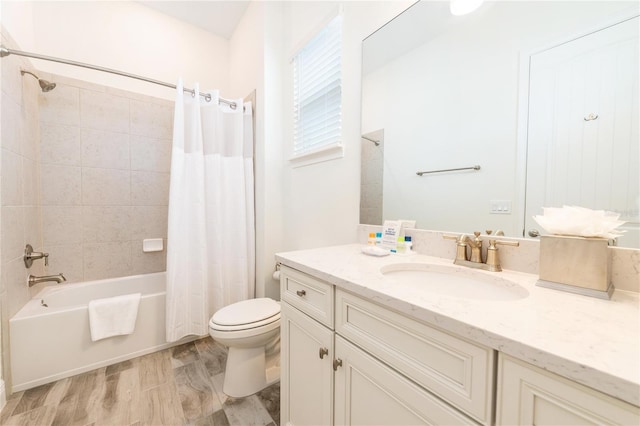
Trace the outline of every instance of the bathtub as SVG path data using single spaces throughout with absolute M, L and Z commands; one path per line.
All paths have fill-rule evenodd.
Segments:
M 157 273 L 70 284 L 53 285 L 44 289 L 28 302 L 10 321 L 10 340 L 12 383 L 12 392 L 20 391 L 173 346 L 196 338 L 186 339 L 168 344 L 165 339 L 165 272 Z M 88 301 L 132 293 L 142 293 L 134 334 L 113 337 L 93 342 L 90 334 L 88 310 Z

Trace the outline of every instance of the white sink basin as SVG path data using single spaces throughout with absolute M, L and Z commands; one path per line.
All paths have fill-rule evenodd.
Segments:
M 517 300 L 527 297 L 529 293 L 526 289 L 514 282 L 500 277 L 499 272 L 491 273 L 483 272 L 472 269 L 455 266 L 437 265 L 422 263 L 401 263 L 382 266 L 380 270 L 385 277 L 404 286 L 411 286 L 418 289 L 438 294 L 460 298 L 482 300 Z

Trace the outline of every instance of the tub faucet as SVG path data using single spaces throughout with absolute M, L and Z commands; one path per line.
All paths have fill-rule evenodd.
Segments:
M 29 274 L 28 280 L 29 288 L 39 283 L 46 282 L 53 282 L 60 283 L 67 280 L 61 272 L 60 274 L 39 277 Z

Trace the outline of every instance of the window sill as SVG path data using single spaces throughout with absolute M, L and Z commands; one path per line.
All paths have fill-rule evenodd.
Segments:
M 344 157 L 344 146 L 340 143 L 337 143 L 319 148 L 315 150 L 296 155 L 290 158 L 289 160 L 293 168 L 296 168 Z

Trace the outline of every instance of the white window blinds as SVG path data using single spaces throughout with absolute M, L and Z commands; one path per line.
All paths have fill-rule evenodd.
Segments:
M 293 154 L 294 158 L 317 152 L 330 147 L 340 146 L 341 138 L 341 40 L 342 16 L 338 15 L 303 47 L 293 58 L 294 86 L 294 141 Z

